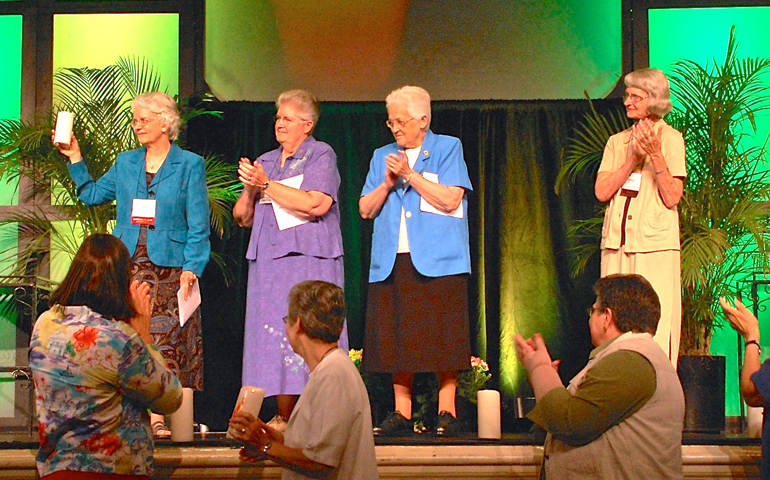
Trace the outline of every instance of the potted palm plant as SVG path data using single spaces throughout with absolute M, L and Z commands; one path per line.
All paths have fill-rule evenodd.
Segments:
M 88 159 L 88 167 L 94 178 L 99 178 L 111 167 L 118 153 L 140 146 L 129 125 L 132 119 L 131 102 L 138 93 L 161 90 L 161 79 L 152 66 L 144 60 L 133 58 L 121 58 L 114 64 L 101 69 L 81 68 L 67 68 L 54 73 L 54 106 L 49 114 L 30 123 L 0 118 L 0 173 L 10 180 L 29 179 L 31 186 L 19 203 L 33 205 L 1 220 L 0 224 L 17 224 L 24 240 L 16 250 L 15 242 L 5 242 L 14 246 L 0 251 L 0 258 L 13 259 L 10 275 L 40 275 L 50 260 L 50 250 L 58 250 L 72 259 L 84 235 L 109 232 L 115 215 L 114 204 L 90 207 L 77 201 L 76 187 L 69 175 L 65 160 L 51 144 L 51 130 L 58 110 L 67 110 L 75 113 L 74 132 L 80 140 L 81 150 Z M 237 197 L 235 168 L 209 155 L 205 160 L 212 229 L 221 237 L 226 234 L 231 224 L 230 210 Z M 180 110 L 183 124 L 195 116 L 212 113 L 200 108 L 190 107 L 187 102 L 180 102 Z M 76 229 L 62 228 L 61 219 L 75 220 Z M 221 267 L 222 260 L 213 255 L 214 262 Z M 51 199 L 43 205 L 33 199 Z
M 731 285 L 757 271 L 767 272 L 770 268 L 770 251 L 766 242 L 770 233 L 770 218 L 767 207 L 770 197 L 770 172 L 765 164 L 765 146 L 747 146 L 753 136 L 765 139 L 767 132 L 757 132 L 755 118 L 770 107 L 770 93 L 765 82 L 770 71 L 770 58 L 739 58 L 734 26 L 730 32 L 724 61 L 713 60 L 704 66 L 688 59 L 675 62 L 668 74 L 675 106 L 665 120 L 681 132 L 685 139 L 688 176 L 679 206 L 681 245 L 683 314 L 679 372 L 683 382 L 695 369 L 690 364 L 704 364 L 703 357 L 708 356 L 712 336 L 720 321 L 719 296 L 734 295 Z M 610 136 L 628 125 L 621 110 L 604 116 L 592 109 L 578 129 L 572 142 L 564 151 L 564 161 L 557 183 L 557 191 L 566 183 L 597 169 L 605 143 Z M 593 253 L 598 251 L 601 217 L 579 221 L 570 230 L 575 241 L 573 274 L 579 273 Z M 724 425 L 724 395 L 715 404 L 709 403 L 703 415 L 708 424 L 700 428 L 700 419 L 691 418 L 701 407 L 685 385 L 688 410 L 685 426 L 689 431 L 720 430 Z M 721 387 L 706 387 L 705 392 L 712 398 L 717 391 L 724 392 L 724 357 L 721 361 Z

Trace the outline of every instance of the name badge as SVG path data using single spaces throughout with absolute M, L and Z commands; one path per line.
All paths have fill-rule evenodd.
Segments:
M 136 198 L 133 199 L 131 217 L 131 223 L 135 225 L 154 225 L 156 208 L 156 199 L 140 199 Z
M 621 189 L 621 195 L 629 197 L 636 197 L 640 189 L 641 182 L 642 178 L 642 174 L 639 172 L 631 173 L 631 174 L 623 185 Z

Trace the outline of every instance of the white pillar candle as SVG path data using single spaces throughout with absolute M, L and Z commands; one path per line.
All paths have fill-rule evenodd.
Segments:
M 763 419 L 763 407 L 753 407 L 747 406 L 747 411 L 746 415 L 747 423 L 747 438 L 761 438 Z
M 71 141 L 71 136 L 74 119 L 73 113 L 65 111 L 59 111 L 57 117 L 54 138 L 54 144 L 69 145 Z
M 265 390 L 261 388 L 250 386 L 243 386 L 240 391 L 234 408 L 233 415 L 241 411 L 246 412 L 258 419 L 265 393 Z M 225 437 L 227 438 L 233 439 L 231 428 L 229 428 Z
M 183 399 L 181 407 L 175 412 L 169 416 L 169 425 L 171 432 L 171 440 L 175 442 L 189 442 L 193 441 L 193 413 L 194 409 L 193 396 L 193 390 L 190 388 L 183 388 Z
M 498 391 L 492 390 L 479 390 L 477 395 L 478 415 L 478 437 L 484 439 L 501 439 L 501 418 L 500 395 Z

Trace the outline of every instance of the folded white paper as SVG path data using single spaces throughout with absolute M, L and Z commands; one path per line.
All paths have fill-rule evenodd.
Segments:
M 286 208 L 271 200 L 263 201 L 261 199 L 260 203 L 271 203 L 274 211 L 278 228 L 282 231 L 291 228 L 307 223 L 310 219 Z M 304 177 L 304 173 L 296 176 L 280 180 L 274 182 L 297 189 L 300 189 Z M 263 191 L 263 197 L 270 197 L 267 193 Z
M 421 197 L 420 210 L 424 212 L 447 216 L 462 219 L 464 215 L 463 202 L 461 201 L 459 206 L 451 212 L 447 213 L 441 211 L 428 203 L 425 199 Z M 438 173 L 424 172 L 421 175 L 427 180 L 433 183 L 439 183 Z
M 179 309 L 179 318 L 180 326 L 183 327 L 186 322 L 195 310 L 201 303 L 201 299 L 199 282 L 197 279 L 191 288 L 190 295 L 185 300 L 181 287 L 177 293 L 177 297 Z

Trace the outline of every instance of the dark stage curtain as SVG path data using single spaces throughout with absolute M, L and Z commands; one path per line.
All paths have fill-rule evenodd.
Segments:
M 591 347 L 585 310 L 594 302 L 591 286 L 598 277 L 598 255 L 583 276 L 570 279 L 567 228 L 573 219 L 592 217 L 598 205 L 593 195 L 593 179 L 588 177 L 558 195 L 553 190 L 560 163 L 560 152 L 589 107 L 587 101 L 434 101 L 432 131 L 461 138 L 474 190 L 468 194 L 473 274 L 470 283 L 472 349 L 489 362 L 493 375 L 490 387 L 501 389 L 504 399 L 528 395 L 529 389 L 523 370 L 516 363 L 512 337 L 516 332 L 527 336 L 542 331 L 553 357 L 562 359 L 561 378 L 568 379 L 584 365 Z M 360 219 L 357 203 L 373 150 L 394 140 L 385 125 L 387 115 L 383 102 L 325 103 L 314 136 L 335 148 L 342 183 L 339 194 L 345 255 L 345 284 L 351 347 L 362 348 L 372 222 Z M 249 231 L 241 228 L 226 240 L 213 242 L 213 249 L 229 258 L 233 280 L 228 287 L 211 264 L 204 277 L 204 344 L 206 359 L 206 389 L 195 401 L 199 420 L 223 428 L 240 385 L 246 270 L 243 258 Z M 237 102 L 216 105 L 223 118 L 195 118 L 187 130 L 187 144 L 195 151 L 216 153 L 235 165 L 241 155 L 251 158 L 276 147 L 273 131 L 274 104 Z M 607 101 L 594 103 L 600 111 L 621 103 Z

